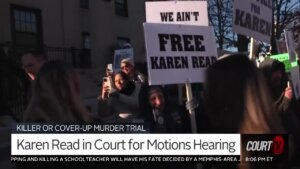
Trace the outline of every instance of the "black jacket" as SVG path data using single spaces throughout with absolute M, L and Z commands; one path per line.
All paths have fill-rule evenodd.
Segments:
M 146 109 L 145 116 L 145 123 L 150 126 L 149 127 L 151 133 L 187 133 L 191 132 L 190 122 L 189 117 L 188 111 L 185 108 L 177 106 L 177 104 L 171 102 L 166 100 L 165 107 L 162 113 L 161 111 L 160 113 L 163 118 L 164 123 L 163 124 L 164 127 L 162 129 L 159 125 L 158 120 L 155 120 L 154 114 L 153 113 L 153 109 L 149 107 L 150 108 Z

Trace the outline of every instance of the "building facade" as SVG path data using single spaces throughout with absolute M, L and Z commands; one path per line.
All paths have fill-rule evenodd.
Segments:
M 107 63 L 112 63 L 114 51 L 128 41 L 132 45 L 136 62 L 145 62 L 145 54 L 143 28 L 142 24 L 145 20 L 145 0 L 50 0 L 45 0 L 41 1 L 31 0 L 0 0 L 0 43 L 3 48 L 12 55 L 18 55 L 23 51 L 30 48 L 44 48 L 50 59 L 58 58 L 63 59 L 77 67 L 82 68 L 91 68 L 98 69 L 102 72 Z
M 113 63 L 114 55 L 114 50 L 120 48 L 125 43 L 130 43 L 133 48 L 134 54 L 134 58 L 137 63 L 142 63 L 146 61 L 145 54 L 143 26 L 145 19 L 145 0 L 0 0 L 0 58 L 2 51 L 19 63 L 21 53 L 32 48 L 39 48 L 44 50 L 48 56 L 48 59 L 60 59 L 73 66 L 78 69 L 81 76 L 80 81 L 80 90 L 81 96 L 85 104 L 93 113 L 97 113 L 97 97 L 100 91 L 99 84 L 108 63 Z M 11 83 L 20 86 L 14 87 L 8 86 L 4 91 L 14 92 L 9 94 L 10 98 L 6 98 L 14 115 L 19 119 L 27 105 L 26 88 L 26 81 L 21 81 L 16 84 L 13 80 Z M 5 76 L 14 76 L 15 70 L 6 70 L 11 73 Z M 23 77 L 15 77 L 19 80 Z M 17 66 L 21 69 L 21 65 Z M 10 69 L 16 69 L 12 67 Z

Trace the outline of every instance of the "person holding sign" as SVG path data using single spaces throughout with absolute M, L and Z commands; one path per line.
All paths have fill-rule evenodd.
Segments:
M 300 124 L 296 114 L 296 102 L 293 93 L 292 87 L 285 72 L 285 67 L 283 63 L 273 59 L 267 58 L 260 64 L 260 68 L 264 75 L 267 80 L 269 88 L 271 92 L 274 106 L 275 106 L 277 113 L 279 113 L 280 118 L 285 130 L 291 135 L 291 140 L 295 143 L 300 143 L 300 138 L 299 134 L 300 130 Z M 300 146 L 293 148 L 300 150 Z
M 131 81 L 138 83 L 147 83 L 147 79 L 146 76 L 141 73 L 135 69 L 134 63 L 132 59 L 130 58 L 126 58 L 121 60 L 121 68 L 122 72 L 123 72 L 128 76 Z
M 285 67 L 283 63 L 273 59 L 268 58 L 261 62 L 259 67 L 265 76 L 267 80 L 269 87 L 272 92 L 272 96 L 275 106 L 277 110 L 280 114 L 285 112 L 292 108 L 291 105 L 292 100 L 293 96 L 293 92 L 292 87 L 287 85 L 288 81 L 287 80 L 287 76 L 285 72 Z

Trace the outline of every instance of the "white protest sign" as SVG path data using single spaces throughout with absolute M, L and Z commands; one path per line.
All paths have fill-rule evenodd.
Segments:
M 146 21 L 149 23 L 165 23 L 170 24 L 191 25 L 208 26 L 207 1 L 173 1 L 171 2 L 146 2 Z M 186 81 L 181 81 L 180 83 L 186 82 L 186 86 L 187 96 L 188 101 L 192 100 L 192 90 L 189 79 L 184 80 Z M 193 133 L 196 133 L 196 126 L 195 113 L 193 110 L 189 110 L 191 119 L 191 125 Z M 149 81 L 150 86 L 152 81 Z M 179 87 L 180 91 L 183 89 Z M 203 74 L 202 70 L 200 74 Z M 168 75 L 166 78 L 170 78 Z M 149 73 L 149 66 L 148 70 Z M 148 64 L 149 65 L 149 61 Z
M 158 2 L 146 2 L 146 22 L 151 23 L 159 23 L 180 24 L 199 25 L 203 25 L 208 26 L 208 22 L 207 3 L 206 1 L 163 1 L 165 2 L 160 1 Z
M 114 71 L 119 71 L 121 68 L 120 64 L 122 59 L 128 58 L 132 58 L 132 60 L 134 60 L 133 55 L 133 48 L 126 48 L 128 49 L 123 49 L 115 50 L 114 55 Z
M 295 95 L 296 99 L 298 99 L 300 94 L 300 81 L 299 77 L 300 79 L 299 74 L 299 66 L 297 66 L 295 67 L 290 70 L 292 79 L 293 87 L 293 88 Z
M 233 5 L 233 31 L 240 34 L 252 37 L 258 40 L 260 40 L 269 44 L 270 44 L 270 40 L 272 29 L 272 15 L 273 1 L 271 0 L 234 0 Z
M 287 53 L 287 51 L 286 42 L 283 40 L 276 40 L 276 44 L 278 53 L 280 54 Z
M 204 82 L 204 76 L 206 68 L 216 62 L 217 50 L 213 33 L 213 28 L 206 26 L 179 25 L 169 24 L 144 23 L 144 29 L 147 54 L 147 58 L 149 81 L 149 85 L 172 84 L 178 84 L 187 82 L 187 80 L 191 83 L 200 82 Z
M 296 61 L 296 57 L 294 43 L 293 35 L 291 31 L 284 30 L 285 37 L 287 49 L 289 54 L 289 58 L 290 62 L 292 62 Z

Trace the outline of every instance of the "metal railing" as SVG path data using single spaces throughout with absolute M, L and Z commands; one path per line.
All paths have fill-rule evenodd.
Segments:
M 90 68 L 91 66 L 91 53 L 89 49 L 78 49 L 74 47 L 69 48 L 55 47 L 46 47 L 45 50 L 49 60 L 62 60 L 67 64 L 75 68 Z
M 29 96 L 30 94 L 28 81 L 24 71 L 22 70 L 20 61 L 17 57 L 13 57 L 16 52 L 15 50 L 11 50 L 6 60 L 2 58 L 1 63 L 1 69 L 0 73 L 1 77 L 0 83 L 1 91 L 0 89 L 1 99 L 2 103 L 5 98 L 5 104 L 3 103 L 7 109 L 1 111 L 7 111 L 7 113 L 11 113 L 17 121 L 22 120 L 23 113 L 27 106 L 29 101 Z M 91 64 L 91 59 L 90 50 L 86 49 L 67 48 L 55 47 L 46 47 L 45 50 L 49 60 L 53 60 L 57 59 L 62 60 L 67 64 L 75 68 L 90 68 Z M 6 51 L 0 51 L 1 57 L 5 55 Z

